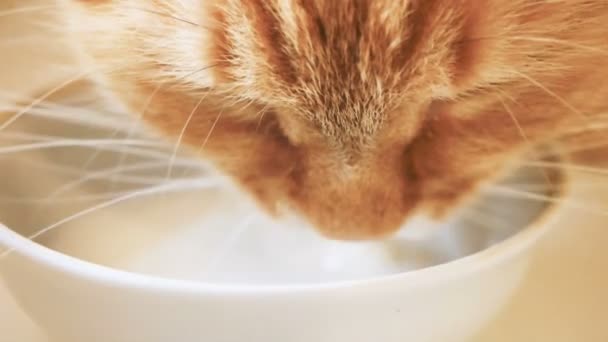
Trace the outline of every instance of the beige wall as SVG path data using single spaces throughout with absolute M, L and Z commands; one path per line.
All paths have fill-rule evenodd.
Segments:
M 61 25 L 57 9 L 52 7 L 56 6 L 56 0 L 0 0 L 0 90 L 4 92 L 9 91 L 30 96 L 39 92 L 43 89 L 60 83 L 71 75 L 75 74 L 75 70 L 70 70 L 69 66 L 73 64 L 70 60 L 70 50 L 65 42 L 64 38 L 60 33 L 65 26 Z M 17 8 L 21 8 L 22 13 L 13 13 Z

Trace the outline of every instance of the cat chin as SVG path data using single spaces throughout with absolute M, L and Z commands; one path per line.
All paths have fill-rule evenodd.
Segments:
M 420 213 L 407 219 L 399 229 L 398 231 L 382 240 L 398 240 L 419 241 L 431 239 L 437 232 L 441 231 L 441 228 L 449 225 L 456 220 L 458 215 L 448 215 L 442 219 L 434 218 L 431 216 Z M 317 230 L 306 218 L 285 206 L 281 208 L 281 212 L 278 217 L 275 217 L 276 222 L 283 226 L 289 227 L 289 229 L 306 230 L 313 232 L 321 237 L 322 234 L 317 233 Z

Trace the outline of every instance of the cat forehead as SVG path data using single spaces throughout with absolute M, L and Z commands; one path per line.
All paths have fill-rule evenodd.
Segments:
M 339 80 L 337 87 L 342 89 L 344 84 L 356 83 L 366 86 L 366 90 L 375 89 L 382 85 L 392 85 L 400 80 L 407 67 L 423 56 L 428 63 L 431 54 L 439 54 L 446 49 L 461 25 L 458 10 L 441 6 L 441 1 L 420 2 L 417 6 L 411 1 L 381 1 L 277 0 L 272 1 L 252 0 L 231 0 L 218 6 L 222 11 L 219 33 L 231 49 L 226 49 L 228 60 L 241 58 L 263 57 L 263 64 L 284 83 L 289 85 L 298 82 L 326 84 L 330 81 Z M 434 49 L 422 50 L 426 47 L 434 45 Z
M 171 76 L 207 88 L 227 89 L 231 96 L 292 108 L 317 125 L 324 135 L 342 138 L 347 135 L 357 139 L 374 136 L 393 107 L 408 93 L 420 98 L 428 95 L 427 87 L 446 84 L 450 72 L 446 72 L 453 42 L 457 38 L 465 18 L 462 0 L 440 0 L 417 1 L 369 0 L 340 1 L 328 0 L 304 0 L 142 1 L 110 0 L 97 2 L 80 0 L 87 4 L 104 3 L 113 4 L 112 16 L 125 17 L 123 32 L 137 32 L 143 39 L 137 41 L 145 55 L 158 61 L 158 67 L 144 71 L 152 75 Z M 144 25 L 143 16 L 155 25 Z M 130 18 L 129 13 L 140 16 Z
M 426 70 L 441 71 L 450 53 L 451 45 L 462 25 L 462 16 L 457 6 L 441 7 L 441 1 L 381 1 L 277 0 L 272 1 L 250 0 L 232 0 L 215 5 L 216 17 L 216 40 L 217 58 L 225 62 L 219 68 L 245 89 L 244 93 L 259 92 L 250 97 L 275 100 L 298 107 L 303 114 L 318 121 L 328 130 L 339 130 L 350 121 L 349 128 L 358 123 L 368 131 L 375 131 L 377 120 L 395 100 L 395 95 L 441 80 L 433 79 L 438 73 Z

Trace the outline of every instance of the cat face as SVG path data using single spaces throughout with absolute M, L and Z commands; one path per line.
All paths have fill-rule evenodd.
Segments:
M 317 0 L 157 0 L 66 0 L 74 14 L 72 25 L 93 65 L 101 70 L 107 86 L 144 121 L 213 162 L 259 201 L 271 214 L 286 209 L 302 216 L 324 235 L 339 239 L 381 238 L 396 231 L 417 211 L 441 216 L 458 205 L 482 183 L 497 175 L 512 159 L 535 144 L 552 137 L 580 115 L 601 110 L 607 101 L 587 97 L 581 90 L 606 76 L 592 67 L 608 61 L 601 48 L 607 45 L 608 4 L 604 1 L 494 0 L 363 0 L 351 1 Z

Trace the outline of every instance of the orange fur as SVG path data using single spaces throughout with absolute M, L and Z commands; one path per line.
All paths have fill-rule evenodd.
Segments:
M 345 1 L 323 0 L 232 0 L 221 1 L 131 0 L 69 1 L 77 31 L 86 31 L 82 46 L 95 63 L 107 69 L 107 83 L 124 102 L 153 126 L 200 152 L 254 195 L 272 213 L 282 204 L 303 215 L 326 236 L 342 239 L 380 238 L 397 230 L 415 210 L 444 213 L 525 150 L 569 132 L 577 124 L 600 119 L 608 104 L 608 27 L 608 2 L 601 0 L 367 0 Z

